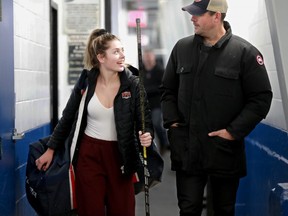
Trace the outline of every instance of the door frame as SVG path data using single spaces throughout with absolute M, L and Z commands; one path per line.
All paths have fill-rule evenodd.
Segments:
M 0 0 L 1 7 L 0 8 L 1 12 L 0 29 L 0 105 L 0 146 L 0 177 L 0 189 L 1 193 L 0 198 L 0 211 L 2 216 L 8 216 L 15 215 L 15 208 L 16 202 L 15 186 L 16 182 L 15 175 L 15 145 L 12 139 L 12 135 L 15 125 L 15 105 L 14 82 L 14 33 L 13 28 L 14 24 L 13 15 L 13 1 L 9 0 Z

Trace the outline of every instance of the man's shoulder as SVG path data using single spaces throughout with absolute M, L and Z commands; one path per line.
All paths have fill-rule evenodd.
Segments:
M 185 37 L 178 40 L 177 44 L 181 44 L 192 43 L 194 38 L 194 35 L 190 35 L 190 36 Z
M 234 35 L 231 36 L 231 40 L 230 41 L 235 44 L 238 44 L 238 46 L 247 47 L 253 47 L 253 46 L 250 42 L 243 38 L 237 35 L 232 34 Z
M 190 36 L 185 37 L 178 40 L 174 46 L 171 53 L 171 58 L 180 58 L 180 59 L 186 56 L 191 56 L 193 52 L 194 52 L 198 49 L 194 49 L 196 44 L 197 44 L 197 39 L 195 42 L 195 37 L 194 35 L 190 35 Z
M 232 36 L 229 43 L 230 48 L 235 51 L 249 53 L 252 55 L 258 55 L 260 52 L 256 46 L 255 46 L 251 43 L 245 39 L 241 37 L 236 35 L 232 35 Z
M 177 50 L 181 50 L 182 53 L 183 51 L 184 50 L 188 50 L 185 52 L 189 51 L 188 52 L 192 51 L 192 49 L 190 49 L 192 44 L 195 44 L 193 43 L 194 39 L 194 35 L 190 35 L 190 36 L 185 37 L 178 40 L 174 47 L 175 52 Z

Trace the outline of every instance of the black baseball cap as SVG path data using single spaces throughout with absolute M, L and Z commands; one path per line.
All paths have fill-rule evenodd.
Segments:
M 226 0 L 194 0 L 194 2 L 193 3 L 182 8 L 183 11 L 186 11 L 192 15 L 200 15 L 205 13 L 208 11 L 219 12 L 223 13 L 227 13 L 228 5 Z

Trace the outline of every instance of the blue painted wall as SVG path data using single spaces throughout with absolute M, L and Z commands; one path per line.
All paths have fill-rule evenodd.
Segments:
M 283 194 L 285 192 L 283 188 L 278 185 L 277 183 L 288 182 L 288 137 L 287 132 L 280 130 L 264 124 L 259 124 L 246 139 L 247 164 L 248 174 L 245 178 L 241 179 L 240 185 L 237 198 L 236 211 L 236 216 L 288 216 L 287 203 Z M 16 179 L 16 216 L 31 216 L 36 215 L 34 211 L 30 206 L 26 198 L 25 191 L 25 174 L 27 157 L 29 148 L 29 144 L 51 133 L 50 124 L 48 124 L 25 133 L 25 139 L 16 142 L 16 151 L 15 149 L 16 159 L 15 173 Z M 273 214 L 269 214 L 269 210 L 273 212 Z
M 50 134 L 51 132 L 51 126 L 49 123 L 38 128 L 25 132 L 25 138 L 16 142 L 15 153 L 15 168 L 16 184 L 15 189 L 16 187 L 15 193 L 16 191 L 16 215 L 19 216 L 31 216 L 36 215 L 36 214 L 29 204 L 28 201 L 26 197 L 25 189 L 26 169 L 27 159 L 29 148 L 29 144 L 36 141 L 40 138 L 44 137 Z
M 285 214 L 281 212 L 281 208 L 285 208 L 287 204 L 281 203 L 285 197 L 280 197 L 284 191 L 279 188 L 278 183 L 288 182 L 288 137 L 287 132 L 264 124 L 259 124 L 246 139 L 247 166 L 248 170 L 248 175 L 241 180 L 237 198 L 236 213 L 237 216 L 272 216 L 270 215 L 284 216 Z M 269 209 L 274 211 L 269 215 Z M 276 187 L 278 189 L 273 192 Z

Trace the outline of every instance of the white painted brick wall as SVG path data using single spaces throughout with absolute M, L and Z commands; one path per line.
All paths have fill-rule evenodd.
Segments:
M 50 8 L 49 0 L 43 0 L 39 1 L 31 0 L 14 0 L 14 52 L 15 80 L 16 107 L 15 108 L 15 126 L 19 132 L 26 131 L 50 122 L 50 40 L 50 19 L 49 14 Z
M 272 85 L 273 97 L 271 108 L 266 118 L 263 122 L 276 127 L 287 130 L 284 115 L 282 99 L 279 86 L 279 79 L 277 73 L 271 37 L 269 25 L 267 15 L 265 0 L 256 0 L 258 3 L 254 13 L 253 24 L 249 28 L 250 35 L 249 33 L 250 42 L 256 46 L 262 53 L 264 57 L 265 65 L 267 69 L 271 84 Z

